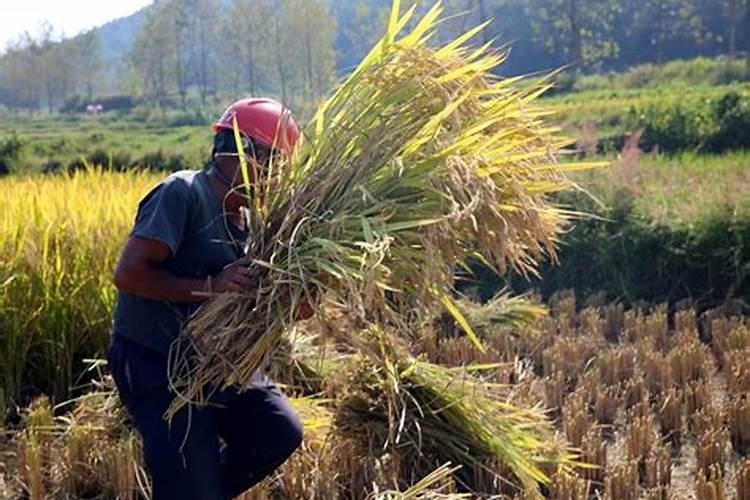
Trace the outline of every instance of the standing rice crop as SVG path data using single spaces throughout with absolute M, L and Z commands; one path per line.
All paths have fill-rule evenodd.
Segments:
M 555 242 L 569 215 L 550 204 L 545 195 L 570 186 L 555 159 L 555 152 L 565 144 L 543 120 L 544 112 L 534 105 L 534 99 L 546 89 L 544 82 L 496 78 L 489 72 L 505 59 L 487 46 L 472 48 L 468 42 L 481 26 L 440 47 L 429 48 L 442 12 L 439 3 L 404 33 L 414 14 L 414 8 L 402 15 L 396 0 L 385 35 L 358 67 L 318 109 L 294 155 L 270 167 L 269 177 L 251 183 L 258 175 L 245 169 L 250 235 L 247 246 L 256 285 L 241 293 L 222 294 L 209 300 L 190 321 L 180 339 L 173 346 L 170 371 L 174 389 L 179 393 L 167 416 L 189 402 L 204 402 L 211 390 L 247 381 L 293 319 L 296 307 L 302 300 L 315 301 L 314 289 L 326 291 L 349 315 L 366 323 L 389 323 L 400 335 L 409 336 L 413 322 L 445 306 L 471 335 L 472 331 L 451 299 L 454 270 L 476 257 L 502 271 L 509 268 L 533 274 L 536 263 L 544 254 L 554 256 Z
M 10 400 L 42 392 L 63 399 L 84 368 L 82 360 L 102 352 L 108 342 L 110 321 L 115 292 L 111 277 L 118 254 L 132 223 L 133 210 L 139 200 L 157 178 L 153 173 L 110 173 L 92 169 L 68 175 L 49 176 L 11 177 L 0 180 L 0 312 L 0 390 Z

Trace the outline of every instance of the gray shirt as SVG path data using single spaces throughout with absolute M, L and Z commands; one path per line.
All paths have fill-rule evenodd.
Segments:
M 149 192 L 140 202 L 134 225 L 130 235 L 160 241 L 169 246 L 171 253 L 163 267 L 180 278 L 204 279 L 209 275 L 216 275 L 226 266 L 244 255 L 243 246 L 247 236 L 225 217 L 221 202 L 211 187 L 206 171 L 181 171 L 170 175 Z M 114 315 L 113 334 L 166 354 L 173 339 L 177 336 L 186 320 L 197 309 L 197 304 L 161 301 L 118 291 Z

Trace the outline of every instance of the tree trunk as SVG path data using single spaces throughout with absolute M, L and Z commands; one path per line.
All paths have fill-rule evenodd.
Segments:
M 287 81 L 285 65 L 289 63 L 285 61 L 283 55 L 283 44 L 281 31 L 280 20 L 277 18 L 275 25 L 276 63 L 280 82 L 282 97 L 282 103 L 288 106 L 287 85 Z
M 306 34 L 305 60 L 306 70 L 306 78 L 307 82 L 306 86 L 308 90 L 308 102 L 312 105 L 316 97 L 316 93 L 314 87 L 313 64 L 312 50 L 309 29 Z
M 248 32 L 246 36 L 247 36 L 247 62 L 246 60 L 247 68 L 248 78 L 250 89 L 250 93 L 252 96 L 256 96 L 256 87 L 254 65 L 254 46 L 252 37 L 252 33 Z
M 737 21 L 737 0 L 729 0 L 729 51 L 730 59 L 734 60 L 736 57 L 736 43 Z
M 581 28 L 579 24 L 578 11 L 578 0 L 569 0 L 568 5 L 568 14 L 571 31 L 570 36 L 571 36 L 570 57 L 569 63 L 579 64 L 583 61 L 582 47 Z
M 487 18 L 486 7 L 485 0 L 478 0 L 479 13 L 480 19 L 480 23 L 486 22 Z M 482 39 L 484 44 L 488 43 L 489 38 L 486 26 L 482 31 Z
M 663 59 L 663 47 L 666 36 L 665 32 L 664 11 L 664 5 L 660 3 L 657 8 L 656 31 L 655 38 L 656 52 L 656 62 L 660 64 Z

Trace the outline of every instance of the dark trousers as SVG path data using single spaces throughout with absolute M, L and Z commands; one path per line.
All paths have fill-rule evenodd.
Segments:
M 241 393 L 231 389 L 220 393 L 215 398 L 222 407 L 184 408 L 169 423 L 162 418 L 173 397 L 167 386 L 167 359 L 165 355 L 115 336 L 108 350 L 109 365 L 121 399 L 131 415 L 142 438 L 146 465 L 152 480 L 153 500 L 213 500 L 234 498 L 270 474 L 290 456 L 302 442 L 302 424 L 279 389 L 270 383 Z M 220 436 L 227 446 L 220 447 Z

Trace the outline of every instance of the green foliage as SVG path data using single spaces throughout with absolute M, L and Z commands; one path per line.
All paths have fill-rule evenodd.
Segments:
M 642 127 L 644 131 L 642 141 L 643 146 L 648 149 L 656 147 L 665 152 L 673 153 L 685 150 L 694 150 L 709 153 L 720 153 L 734 149 L 750 148 L 750 136 L 748 132 L 750 124 L 750 97 L 731 90 L 716 100 L 687 103 L 678 102 L 662 104 L 652 104 L 640 112 L 633 110 L 631 128 Z
M 580 66 L 596 65 L 603 60 L 617 55 L 619 48 L 614 38 L 614 23 L 622 8 L 620 0 L 537 0 L 528 4 L 534 20 L 532 23 L 534 39 L 545 46 L 548 51 L 561 54 L 564 61 L 580 69 Z
M 715 306 L 734 296 L 750 304 L 750 210 L 738 211 L 724 205 L 703 212 L 689 224 L 672 225 L 654 220 L 639 209 L 632 193 L 620 188 L 608 199 L 605 207 L 600 207 L 580 193 L 566 198 L 573 207 L 591 212 L 596 216 L 577 222 L 573 230 L 564 238 L 559 256 L 560 264 L 546 264 L 541 273 L 542 279 L 528 282 L 519 278 L 511 278 L 515 291 L 524 291 L 530 287 L 538 287 L 546 298 L 561 289 L 574 289 L 580 297 L 603 291 L 610 298 L 632 305 L 641 301 L 652 303 L 673 303 L 688 298 L 695 300 L 701 309 Z M 485 279 L 484 286 L 488 291 L 497 286 L 497 280 Z
M 21 158 L 25 143 L 14 133 L 13 133 L 6 138 L 0 141 L 0 175 L 5 175 L 10 173 L 14 168 L 19 159 Z
M 685 38 L 700 41 L 707 36 L 697 2 L 693 0 L 630 0 L 629 5 L 633 13 L 633 30 L 642 32 L 642 36 L 647 37 L 654 51 L 656 62 L 662 62 L 665 56 L 666 44 L 674 39 Z
M 111 112 L 101 116 L 69 115 L 52 118 L 40 117 L 15 117 L 11 120 L 0 122 L 0 148 L 18 142 L 22 146 L 13 145 L 13 159 L 6 154 L 0 158 L 13 173 L 54 172 L 83 167 L 84 160 L 90 164 L 97 164 L 107 168 L 111 165 L 116 170 L 135 167 L 172 171 L 176 168 L 200 168 L 204 163 L 210 151 L 212 132 L 208 116 L 215 116 L 213 111 L 197 107 L 185 112 L 160 110 L 143 104 L 132 111 Z M 181 125 L 185 123 L 196 123 L 200 125 Z
M 622 72 L 610 72 L 588 75 L 568 76 L 562 87 L 570 91 L 579 92 L 596 90 L 635 89 L 662 87 L 695 86 L 709 86 L 724 85 L 744 81 L 747 75 L 744 63 L 738 60 L 731 60 L 723 57 L 713 58 L 700 57 L 688 60 L 677 60 L 662 64 L 654 64 L 650 63 L 634 66 Z
M 745 148 L 750 148 L 750 99 L 744 97 L 735 91 L 727 94 L 718 101 L 713 109 L 718 128 L 708 142 L 706 150 L 714 151 L 724 151 Z

